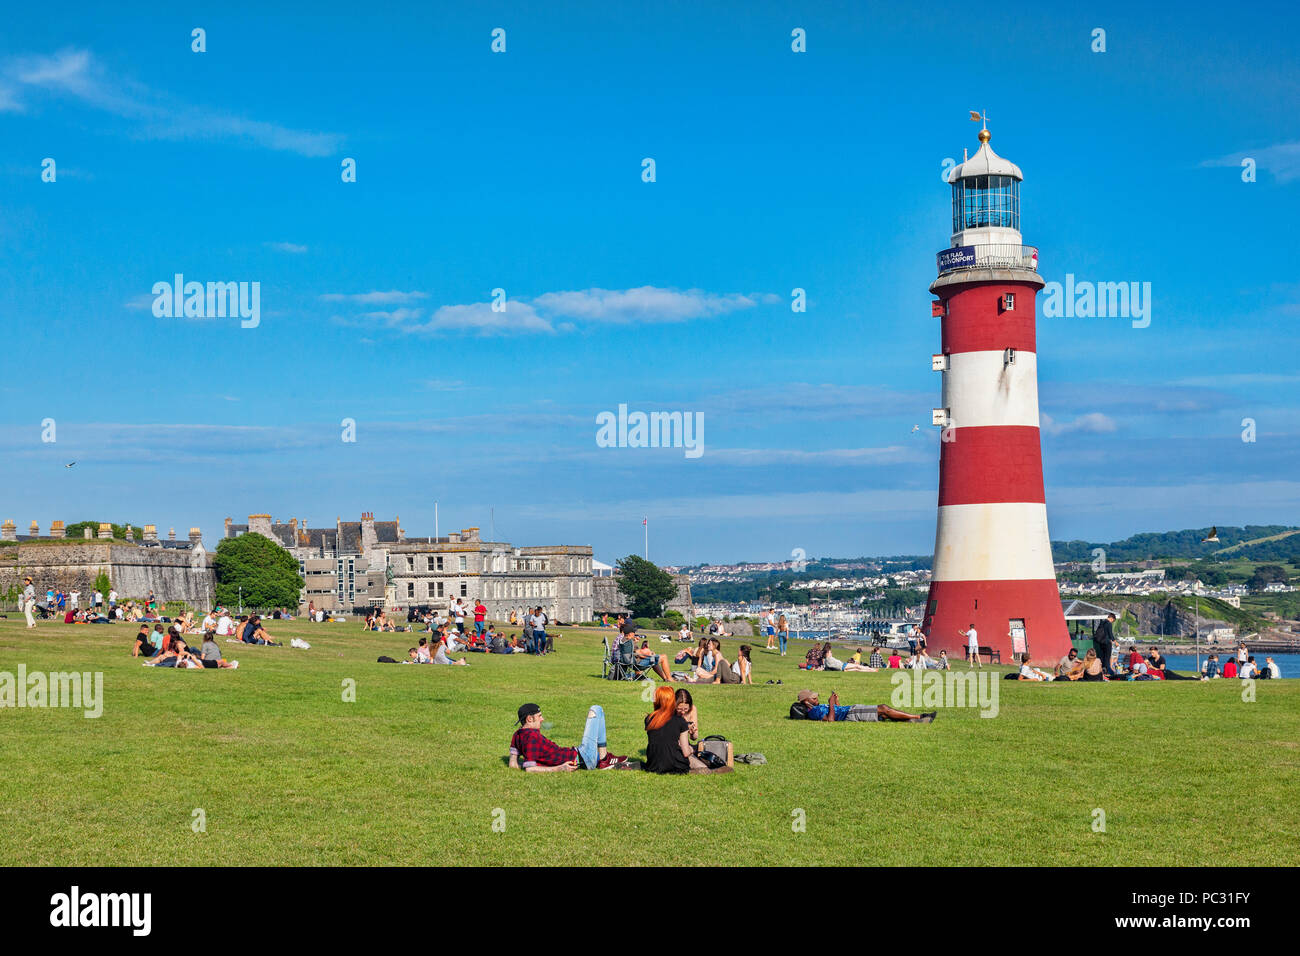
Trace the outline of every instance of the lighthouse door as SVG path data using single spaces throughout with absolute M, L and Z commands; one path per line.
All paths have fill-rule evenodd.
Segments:
M 1012 642 L 1012 651 L 1013 655 L 1018 655 L 1027 653 L 1027 639 L 1024 619 L 1011 619 L 1009 622 L 1009 632 Z

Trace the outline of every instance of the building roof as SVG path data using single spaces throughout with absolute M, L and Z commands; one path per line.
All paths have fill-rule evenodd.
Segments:
M 997 155 L 986 140 L 981 146 L 974 156 L 957 165 L 949 173 L 947 182 L 952 183 L 961 178 L 988 175 L 1004 175 L 1011 176 L 1017 180 L 1023 181 L 1023 176 L 1019 167 L 1015 164 Z
M 1109 609 L 1078 599 L 1062 600 L 1065 620 L 1102 620 L 1110 614 L 1115 614 L 1118 618 L 1118 613 Z

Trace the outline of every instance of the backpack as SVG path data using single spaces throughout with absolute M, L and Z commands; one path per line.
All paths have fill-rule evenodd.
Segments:
M 790 706 L 789 713 L 789 719 L 803 720 L 808 718 L 808 713 L 809 709 L 806 704 L 800 701 L 797 701 Z
M 391 657 L 385 655 L 382 655 L 376 659 L 378 663 L 399 663 Z

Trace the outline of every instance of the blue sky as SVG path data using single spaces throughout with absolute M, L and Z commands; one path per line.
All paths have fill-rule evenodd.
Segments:
M 438 500 L 442 530 L 477 524 L 514 543 L 590 543 L 605 561 L 642 548 L 641 515 L 650 515 L 651 556 L 662 563 L 925 552 L 933 548 L 938 436 L 928 423 L 940 386 L 927 357 L 940 346 L 927 289 L 951 225 L 941 163 L 979 145 L 967 110 L 987 109 L 995 149 L 1024 169 L 1023 230 L 1045 277 L 1152 283 L 1152 324 L 1137 330 L 1125 319 L 1039 319 L 1040 397 L 1052 537 L 1106 540 L 1149 529 L 1297 521 L 1300 382 L 1293 355 L 1300 296 L 1295 233 L 1300 197 L 1300 15 L 1289 5 L 1025 6 L 1008 15 L 975 18 L 865 4 L 429 4 L 378 11 L 325 3 L 311 16 L 128 4 L 14 8 L 0 42 L 0 293 L 6 364 L 0 380 L 0 510 L 19 524 L 88 518 L 202 528 L 211 544 L 224 517 L 260 512 L 322 524 L 368 510 L 429 535 Z M 179 272 L 191 280 L 260 282 L 261 322 L 154 317 L 151 286 Z M 619 408 L 703 413 L 705 453 L 596 446 L 596 415 Z M 192 28 L 206 29 L 207 53 L 191 52 Z M 790 51 L 793 28 L 807 30 L 807 53 Z M 1241 157 L 1256 159 L 1257 182 L 1242 182 Z M 793 288 L 807 289 L 807 312 L 789 309 Z M 357 182 L 340 181 L 345 157 L 357 160 Z M 506 53 L 490 52 L 495 27 L 506 29 Z M 342 419 L 356 420 L 356 443 L 341 442 Z M 493 288 L 508 296 L 504 315 L 488 307 Z M 1106 29 L 1106 53 L 1090 51 L 1095 27 Z M 642 158 L 655 159 L 657 182 L 642 182 Z M 41 182 L 43 158 L 56 160 L 57 181 Z M 55 419 L 57 442 L 41 442 L 43 419 Z M 1240 440 L 1246 417 L 1256 419 L 1257 441 Z

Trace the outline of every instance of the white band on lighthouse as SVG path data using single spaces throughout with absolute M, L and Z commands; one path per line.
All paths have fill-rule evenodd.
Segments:
M 1012 363 L 1007 364 L 1005 351 L 957 352 L 949 356 L 949 368 L 943 375 L 942 406 L 951 409 L 954 427 L 1013 426 L 1039 427 L 1036 356 L 1034 352 L 1016 352 Z
M 1048 535 L 1046 505 L 1042 503 L 988 503 L 940 506 L 938 510 L 938 527 L 932 581 L 1027 580 L 1055 579 Z

